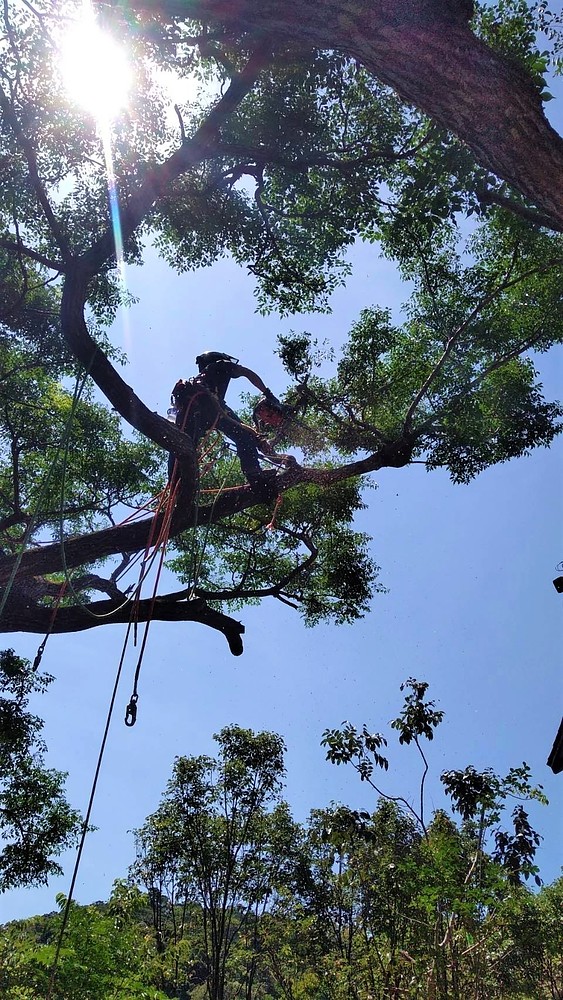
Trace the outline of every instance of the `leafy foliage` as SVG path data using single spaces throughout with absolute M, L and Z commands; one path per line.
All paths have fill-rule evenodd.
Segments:
M 290 871 L 295 829 L 285 804 L 278 802 L 284 768 L 283 758 L 284 744 L 280 737 L 272 733 L 257 733 L 231 725 L 215 736 L 220 749 L 218 758 L 200 757 L 178 758 L 159 809 L 136 832 L 137 858 L 130 875 L 146 887 L 152 907 L 158 951 L 162 955 L 161 988 L 185 989 L 204 982 L 209 996 L 215 1000 L 224 996 L 226 975 L 237 969 L 239 942 L 255 941 L 257 920 L 279 884 Z M 187 951 L 185 941 L 193 911 L 201 915 L 202 938 Z M 254 971 L 252 962 L 244 975 L 250 990 Z
M 124 1000 L 166 1000 L 166 995 L 146 981 L 152 954 L 146 943 L 148 909 L 146 900 L 139 891 L 118 881 L 108 902 L 85 906 L 71 905 L 63 947 L 60 952 L 54 976 L 53 967 L 63 914 L 52 915 L 43 919 L 38 927 L 31 921 L 8 925 L 0 962 L 6 1000 L 30 1000 L 50 996 L 57 1000 L 67 1000 L 79 996 L 94 1000 L 106 1000 L 110 995 Z M 65 896 L 60 895 L 57 900 L 61 910 L 66 906 Z M 36 947 L 31 946 L 32 935 L 36 940 Z
M 46 746 L 41 737 L 42 720 L 27 710 L 30 695 L 44 692 L 53 679 L 50 675 L 37 673 L 30 664 L 8 649 L 0 653 L 0 780 L 0 834 L 4 843 L 0 853 L 0 892 L 19 886 L 46 884 L 51 876 L 63 871 L 54 858 L 75 842 L 81 825 L 80 815 L 68 805 L 64 793 L 65 773 L 45 766 Z
M 399 743 L 408 745 L 422 736 L 431 741 L 434 735 L 434 729 L 442 722 L 444 713 L 440 710 L 435 710 L 435 704 L 432 700 L 427 702 L 423 700 L 428 687 L 428 683 L 416 681 L 414 678 L 410 678 L 401 686 L 401 690 L 407 688 L 410 692 L 405 698 L 404 708 L 398 717 L 390 725 L 399 732 Z
M 504 866 L 510 881 L 516 884 L 532 875 L 539 886 L 538 870 L 533 861 L 541 838 L 530 825 L 526 811 L 519 802 L 512 814 L 514 833 L 510 834 L 498 826 L 507 799 L 533 800 L 548 804 L 542 786 L 532 786 L 529 766 L 524 762 L 520 768 L 512 768 L 503 779 L 489 768 L 479 773 L 471 764 L 462 770 L 443 771 L 440 779 L 451 805 L 452 813 L 459 813 L 464 823 L 463 833 L 474 840 L 478 856 L 491 832 L 494 845 L 491 858 Z M 433 741 L 435 729 L 443 722 L 444 712 L 436 708 L 434 700 L 425 700 L 428 684 L 411 677 L 401 685 L 401 691 L 407 690 L 402 711 L 389 725 L 399 733 L 399 745 L 414 744 L 423 763 L 418 812 L 405 797 L 390 795 L 380 788 L 373 777 L 375 769 L 389 771 L 389 760 L 379 752 L 389 744 L 384 734 L 371 732 L 365 724 L 359 732 L 350 722 L 343 723 L 341 729 L 325 730 L 321 743 L 326 749 L 326 759 L 338 765 L 350 763 L 356 771 L 384 800 L 400 804 L 415 822 L 427 841 L 431 841 L 433 834 L 425 822 L 425 783 L 429 766 L 421 744 L 422 739 Z M 442 813 L 434 815 L 433 824 L 442 823 Z M 367 820 L 366 814 L 358 814 L 354 820 Z
M 313 625 L 325 618 L 339 624 L 355 621 L 366 613 L 372 593 L 382 587 L 376 583 L 378 570 L 368 551 L 369 535 L 351 530 L 350 523 L 356 511 L 364 508 L 358 482 L 350 480 L 328 488 L 311 484 L 304 488 L 287 491 L 272 516 L 271 509 L 260 507 L 226 518 L 201 534 L 201 543 L 194 532 L 189 532 L 174 541 L 178 555 L 169 563 L 185 585 L 194 587 L 193 594 L 211 599 L 218 593 L 232 610 L 269 595 L 300 610 L 306 624 Z M 204 481 L 204 487 L 212 489 L 216 483 L 220 497 L 233 463 L 216 460 Z
M 312 1000 L 320 994 L 333 1000 L 370 996 L 382 1000 L 397 994 L 414 1000 L 431 995 L 438 1000 L 531 997 L 552 1000 L 563 983 L 563 940 L 561 934 L 561 879 L 533 894 L 521 882 L 530 872 L 539 837 L 528 821 L 521 801 L 531 797 L 545 802 L 541 789 L 532 787 L 527 766 L 513 768 L 504 779 L 490 771 L 446 772 L 447 806 L 436 809 L 426 825 L 401 795 L 382 795 L 371 812 L 339 804 L 313 809 L 305 823 L 296 823 L 280 798 L 284 768 L 284 743 L 279 735 L 230 726 L 217 733 L 218 755 L 177 758 L 159 807 L 135 833 L 137 853 L 128 881 L 117 882 L 108 903 L 72 907 L 51 994 L 59 1000 L 78 996 L 183 1000 L 205 996 L 227 1000 L 243 994 L 249 1000 Z M 62 916 L 55 914 L 6 926 L 0 949 L 0 985 L 7 1000 L 33 1000 L 51 990 L 51 967 Z M 412 735 L 411 742 L 432 738 L 443 715 L 427 697 L 427 683 L 410 678 L 403 686 L 406 703 L 391 728 Z M 364 727 L 360 733 L 349 725 L 322 740 L 333 762 L 371 758 L 373 767 L 386 768 L 376 757 L 387 740 Z M 507 798 L 516 798 L 514 838 L 498 824 Z

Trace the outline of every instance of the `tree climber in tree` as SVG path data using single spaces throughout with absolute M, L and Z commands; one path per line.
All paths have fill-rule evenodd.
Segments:
M 196 357 L 199 375 L 189 381 L 179 380 L 172 391 L 172 400 L 177 410 L 176 424 L 190 436 L 196 445 L 209 430 L 216 429 L 234 442 L 242 471 L 251 487 L 259 493 L 276 493 L 272 482 L 276 474 L 275 470 L 264 471 L 260 466 L 259 451 L 276 464 L 294 464 L 295 460 L 285 455 L 276 455 L 268 441 L 248 425 L 243 423 L 232 409 L 225 403 L 225 395 L 232 378 L 244 377 L 275 405 L 280 405 L 271 391 L 254 371 L 240 365 L 237 360 L 222 352 L 210 351 Z M 174 460 L 172 455 L 169 464 L 169 473 L 171 478 Z

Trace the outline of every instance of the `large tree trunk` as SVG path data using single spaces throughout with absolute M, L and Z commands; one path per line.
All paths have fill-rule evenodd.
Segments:
M 393 88 L 405 100 L 421 110 L 465 142 L 482 165 L 505 180 L 541 208 L 556 229 L 563 229 L 563 139 L 551 128 L 544 115 L 539 95 L 521 69 L 488 48 L 469 29 L 470 4 L 465 0 L 177 0 L 175 0 L 132 0 L 132 7 L 161 11 L 165 17 L 192 17 L 238 29 L 267 32 L 275 44 L 288 45 L 302 52 L 305 47 L 336 49 L 361 62 L 376 77 Z

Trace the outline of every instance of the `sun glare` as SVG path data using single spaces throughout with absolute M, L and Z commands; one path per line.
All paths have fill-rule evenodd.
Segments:
M 68 28 L 60 44 L 60 69 L 66 89 L 72 99 L 86 109 L 100 125 L 108 124 L 126 104 L 132 76 L 131 70 L 124 52 L 111 36 L 101 30 L 97 24 L 91 6 L 85 5 L 80 20 Z

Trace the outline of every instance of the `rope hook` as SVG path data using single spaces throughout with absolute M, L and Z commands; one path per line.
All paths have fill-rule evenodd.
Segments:
M 138 696 L 137 694 L 133 694 L 127 707 L 124 722 L 127 727 L 132 727 L 135 725 L 137 717 L 137 706 Z

